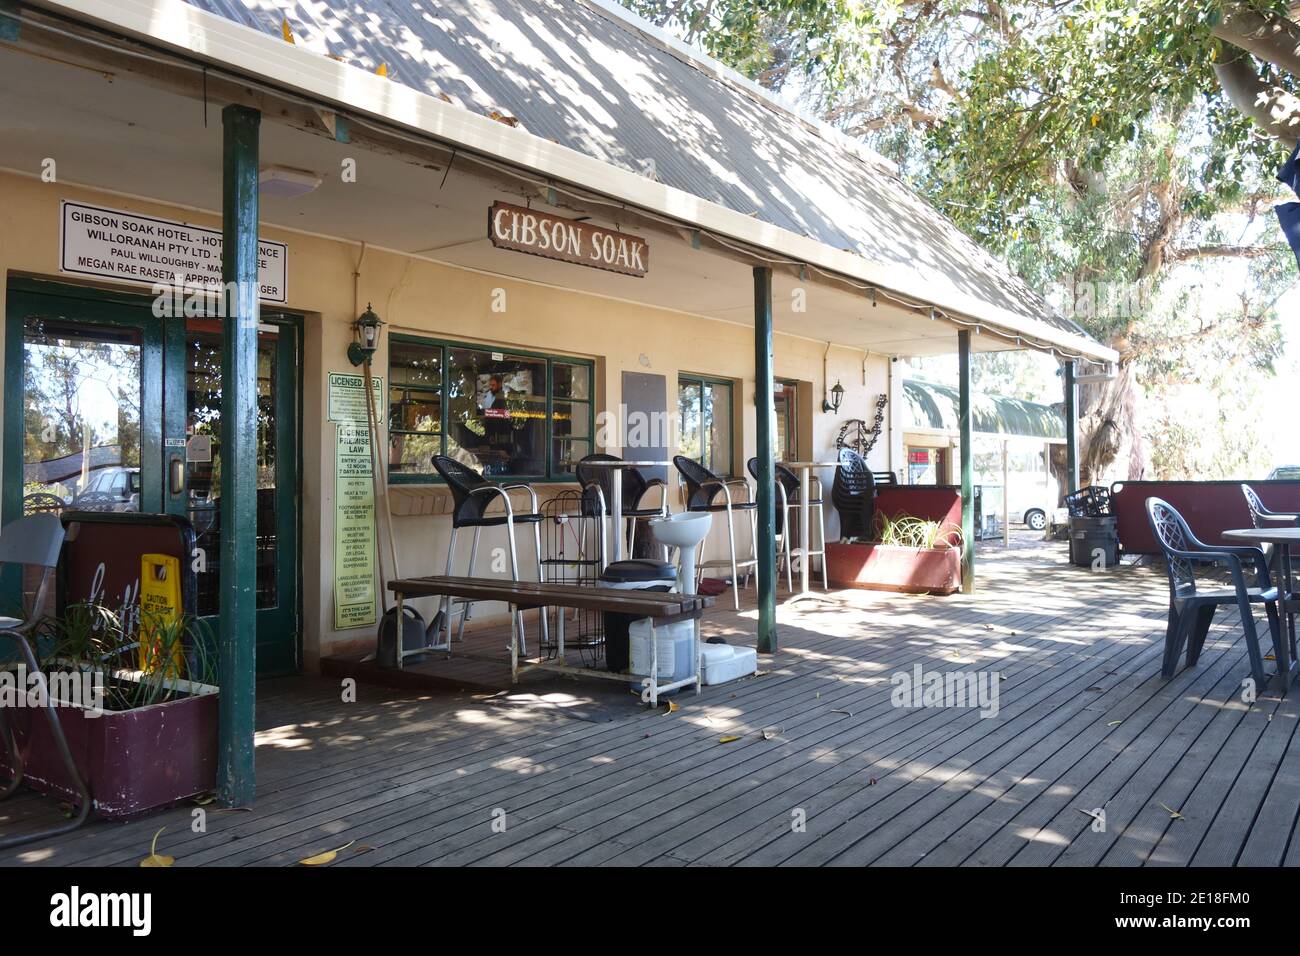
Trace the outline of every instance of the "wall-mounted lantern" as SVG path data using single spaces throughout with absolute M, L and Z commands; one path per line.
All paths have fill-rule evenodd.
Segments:
M 360 366 L 374 354 L 378 347 L 381 328 L 384 324 L 368 303 L 367 308 L 353 325 L 358 338 L 348 346 L 347 355 L 353 366 Z
M 829 393 L 829 400 L 823 400 L 823 411 L 828 412 L 837 413 L 842 402 L 845 390 L 838 380 Z

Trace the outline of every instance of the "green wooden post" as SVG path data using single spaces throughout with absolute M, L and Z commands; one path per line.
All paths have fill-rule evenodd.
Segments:
M 963 329 L 958 331 L 959 385 L 959 401 L 958 416 L 960 451 L 962 519 L 962 547 L 961 580 L 963 593 L 974 593 L 974 545 L 975 537 L 973 469 L 973 428 L 971 374 L 971 331 Z
M 223 109 L 223 282 L 225 286 L 222 350 L 219 669 L 220 681 L 218 789 L 221 799 L 232 806 L 248 805 L 256 794 L 254 761 L 256 648 L 255 587 L 257 388 L 257 336 L 259 320 L 258 273 L 258 181 L 260 112 L 231 104 Z
M 1068 487 L 1064 489 L 1067 494 L 1078 489 L 1080 482 L 1077 427 L 1078 411 L 1077 404 L 1078 388 L 1075 380 L 1076 372 L 1076 365 L 1074 361 L 1067 361 L 1063 365 L 1065 404 L 1064 411 L 1066 434 L 1067 476 Z
M 762 653 L 774 653 L 779 649 L 775 617 L 776 561 L 776 515 L 774 437 L 776 432 L 774 399 L 773 352 L 772 270 L 768 267 L 754 267 L 754 285 L 756 407 L 757 479 L 757 539 L 755 543 L 757 563 L 758 615 L 757 649 Z

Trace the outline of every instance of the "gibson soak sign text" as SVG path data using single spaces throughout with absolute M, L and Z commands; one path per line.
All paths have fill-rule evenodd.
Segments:
M 502 202 L 495 202 L 489 211 L 489 236 L 494 246 L 638 277 L 645 276 L 648 270 L 648 243 L 642 238 Z

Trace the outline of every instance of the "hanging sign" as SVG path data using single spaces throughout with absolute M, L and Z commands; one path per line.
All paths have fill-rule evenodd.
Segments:
M 186 223 L 65 200 L 62 204 L 60 254 L 61 272 L 150 285 L 176 283 L 179 274 L 181 287 L 221 290 L 223 232 Z M 282 303 L 287 301 L 286 263 L 287 245 L 259 239 L 259 299 Z
M 340 423 L 336 426 L 336 461 L 334 539 L 334 588 L 335 628 L 340 630 L 376 624 L 377 599 L 375 577 L 375 503 L 372 479 L 373 471 L 369 430 L 364 424 Z
M 489 236 L 494 246 L 637 277 L 643 277 L 648 273 L 649 249 L 646 239 L 580 221 L 572 220 L 502 202 L 496 202 L 489 209 Z

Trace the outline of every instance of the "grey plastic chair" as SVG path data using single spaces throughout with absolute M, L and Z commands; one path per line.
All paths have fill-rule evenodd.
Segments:
M 0 617 L 0 640 L 7 639 L 15 644 L 29 673 L 40 673 L 40 667 L 31 642 L 33 632 L 45 614 L 64 537 L 64 530 L 58 516 L 46 513 L 27 516 L 10 523 L 0 530 L 0 567 L 9 565 L 38 568 L 42 571 L 40 582 L 30 609 L 25 618 Z M 91 806 L 88 788 L 77 767 L 61 725 L 52 695 L 46 694 L 44 710 L 50 730 L 70 779 L 79 794 L 79 807 L 76 817 L 53 827 L 0 839 L 0 848 L 7 848 L 68 832 L 80 826 L 88 816 Z M 18 789 L 23 777 L 22 757 L 11 729 L 5 717 L 5 709 L 0 706 L 0 742 L 8 754 L 15 776 L 0 790 L 0 801 L 10 796 Z
M 1260 689 L 1267 683 L 1252 607 L 1256 604 L 1264 604 L 1275 653 L 1280 667 L 1286 659 L 1278 603 L 1280 590 L 1272 584 L 1267 563 L 1261 550 L 1252 546 L 1210 546 L 1198 540 L 1176 509 L 1160 498 L 1150 497 L 1145 503 L 1151 529 L 1164 554 L 1169 581 L 1170 599 L 1162 674 L 1166 678 L 1173 677 L 1184 643 L 1187 649 L 1187 666 L 1194 666 L 1198 660 L 1216 609 L 1221 606 L 1235 606 L 1240 612 L 1252 675 Z M 1207 564 L 1227 566 L 1233 585 L 1227 588 L 1201 586 L 1197 580 L 1197 567 Z M 1248 582 L 1247 569 L 1254 571 L 1254 585 Z

